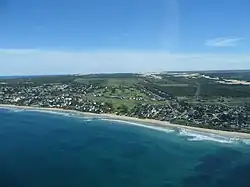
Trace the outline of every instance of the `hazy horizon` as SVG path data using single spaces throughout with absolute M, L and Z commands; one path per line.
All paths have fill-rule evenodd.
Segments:
M 209 69 L 207 70 L 192 70 L 174 71 L 175 70 L 170 71 L 152 72 L 115 72 L 97 73 L 93 72 L 87 73 L 75 73 L 69 74 L 71 73 L 59 74 L 35 74 L 17 75 L 19 74 L 14 75 L 10 75 L 0 76 L 0 78 L 10 78 L 27 77 L 35 77 L 52 76 L 76 76 L 93 75 L 104 75 L 121 74 L 156 74 L 173 73 L 197 73 L 214 72 L 233 72 L 238 71 L 242 72 L 246 71 L 250 71 L 250 69 Z

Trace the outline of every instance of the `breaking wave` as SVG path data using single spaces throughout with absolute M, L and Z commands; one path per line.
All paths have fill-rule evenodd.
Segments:
M 123 120 L 121 119 L 115 119 L 102 117 L 92 116 L 84 116 L 73 113 L 60 111 L 45 110 L 35 109 L 24 109 L 20 108 L 4 107 L 0 107 L 8 110 L 12 112 L 35 111 L 33 112 L 36 112 L 47 113 L 55 115 L 60 115 L 70 117 L 74 117 L 83 119 L 85 121 L 103 120 L 108 121 L 122 123 L 126 123 L 126 124 L 145 128 L 159 131 L 168 133 L 172 133 L 174 132 L 181 136 L 186 136 L 188 141 L 210 141 L 225 144 L 239 143 L 243 144 L 250 145 L 250 139 L 247 139 L 235 137 L 228 137 L 216 134 L 206 132 L 202 132 L 184 129 L 181 128 L 171 129 L 164 128 L 151 125 L 146 125 L 141 123 Z
M 203 136 L 202 135 L 195 137 L 187 139 L 190 141 L 212 141 L 220 143 L 232 143 L 236 142 L 232 140 L 220 139 L 207 136 Z
M 242 139 L 241 142 L 247 145 L 250 145 L 250 139 Z
M 121 123 L 125 123 L 131 125 L 142 127 L 154 130 L 156 130 L 168 133 L 174 132 L 176 131 L 172 129 L 168 129 L 154 126 L 145 125 L 140 123 L 127 121 L 115 119 L 108 119 L 104 118 L 101 120 L 111 121 Z
M 20 108 L 4 107 L 0 107 L 1 108 L 2 108 L 8 111 L 13 112 L 22 112 L 25 110 Z
M 170 129 L 147 125 L 135 122 L 121 120 L 117 119 L 101 118 L 96 118 L 96 120 L 102 120 L 116 122 L 121 123 L 125 123 L 131 125 L 142 127 L 150 129 L 168 133 L 174 133 L 174 132 L 182 136 L 186 136 L 188 141 L 210 141 L 218 143 L 225 144 L 241 143 L 250 145 L 250 139 L 243 139 L 236 137 L 228 137 L 216 134 L 204 132 L 199 132 L 190 130 L 182 129 Z
M 61 115 L 69 117 L 72 116 L 73 116 L 75 115 L 67 112 L 54 111 L 50 110 L 41 110 L 37 109 L 39 110 L 34 109 L 30 109 L 26 111 L 31 111 L 45 113 L 57 115 Z
M 229 144 L 230 143 L 234 143 L 238 141 L 239 140 L 238 138 L 234 138 L 221 136 L 216 134 L 208 133 L 197 132 L 189 130 L 182 129 L 179 131 L 179 135 L 184 136 L 191 137 L 187 139 L 190 141 L 212 141 L 220 143 L 225 143 Z

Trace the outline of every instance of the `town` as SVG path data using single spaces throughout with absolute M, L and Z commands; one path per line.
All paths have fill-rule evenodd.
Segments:
M 202 86 L 205 91 L 211 82 L 218 79 L 196 78 L 186 78 L 171 75 L 163 76 L 160 78 L 155 75 L 146 75 L 128 74 L 124 75 L 114 74 L 115 75 L 75 76 L 60 76 L 44 77 L 26 78 L 4 79 L 0 80 L 0 104 L 6 104 L 22 106 L 28 106 L 52 108 L 57 108 L 95 113 L 109 113 L 139 118 L 145 118 L 165 121 L 169 121 L 174 124 L 186 125 L 214 129 L 243 132 L 250 133 L 250 103 L 246 102 L 247 100 L 235 104 L 235 100 L 230 96 L 221 94 L 215 90 L 214 95 L 207 97 L 207 93 L 202 93 Z M 226 85 L 219 83 L 213 84 L 216 89 L 221 84 L 220 89 L 231 88 L 232 85 Z M 248 91 L 249 87 L 236 87 L 243 89 Z M 241 94 L 238 98 L 242 98 Z M 227 91 L 226 94 L 231 94 Z M 236 92 L 242 94 L 242 92 Z

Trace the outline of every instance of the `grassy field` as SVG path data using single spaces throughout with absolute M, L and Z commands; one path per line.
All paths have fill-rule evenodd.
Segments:
M 105 90 L 103 90 L 103 95 L 107 97 L 112 96 L 129 97 L 141 97 L 149 99 L 149 97 L 145 94 L 141 92 L 137 89 L 134 87 L 111 87 L 111 89 Z
M 77 83 L 80 85 L 87 85 L 91 84 L 95 86 L 100 86 L 100 89 L 91 90 L 88 96 L 91 99 L 100 100 L 110 100 L 116 104 L 114 105 L 119 105 L 125 102 L 130 106 L 139 101 L 136 101 L 130 98 L 143 98 L 147 102 L 151 102 L 150 96 L 139 89 L 143 86 L 156 94 L 163 92 L 167 95 L 186 98 L 190 102 L 210 104 L 217 103 L 219 98 L 224 98 L 224 104 L 232 106 L 250 102 L 250 86 L 242 85 L 231 85 L 221 84 L 213 80 L 202 77 L 178 77 L 167 74 L 160 74 L 158 75 L 161 79 L 149 77 L 143 77 L 138 74 L 126 73 L 124 74 L 103 74 L 81 75 L 69 75 L 47 76 L 19 77 L 8 79 L 2 78 L 0 82 L 12 84 L 21 84 L 32 83 L 40 85 L 43 84 L 60 84 Z M 245 79 L 243 80 L 250 80 L 250 75 L 249 71 L 229 71 L 223 72 L 199 72 L 212 77 L 231 78 Z M 122 100 L 113 98 L 107 98 L 112 96 L 126 98 Z M 93 95 L 101 94 L 102 97 L 94 97 Z M 205 101 L 195 101 L 195 97 Z M 160 96 L 164 97 L 164 93 Z
M 115 108 L 119 107 L 120 105 L 124 104 L 130 108 L 134 108 L 132 107 L 137 103 L 139 102 L 137 101 L 131 100 L 127 100 L 123 99 L 123 100 L 111 98 L 101 97 L 87 96 L 87 99 L 95 101 L 99 101 L 112 103 Z
M 164 101 L 141 101 L 125 99 L 118 99 L 112 98 L 100 97 L 90 96 L 85 97 L 90 100 L 97 101 L 107 102 L 112 103 L 115 108 L 116 108 L 124 104 L 124 105 L 128 106 L 129 109 L 133 108 L 136 104 L 144 103 L 153 104 L 166 104 L 166 102 Z
M 74 81 L 78 83 L 87 84 L 99 85 L 106 86 L 132 86 L 139 83 L 140 79 L 136 78 L 76 78 Z

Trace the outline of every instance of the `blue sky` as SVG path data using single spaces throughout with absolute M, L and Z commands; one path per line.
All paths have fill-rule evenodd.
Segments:
M 250 14 L 250 0 L 244 0 L 126 0 L 41 0 L 0 0 L 0 75 L 35 74 L 87 73 L 100 72 L 137 72 L 152 71 L 206 69 L 250 69 L 250 26 L 249 22 Z

